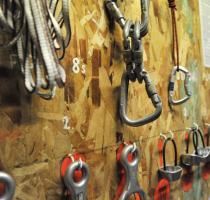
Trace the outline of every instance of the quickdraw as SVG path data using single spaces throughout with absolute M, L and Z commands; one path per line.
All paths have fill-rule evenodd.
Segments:
M 162 153 L 163 159 L 163 167 L 158 170 L 158 174 L 160 179 L 166 179 L 170 182 L 176 181 L 180 179 L 182 172 L 182 168 L 178 165 L 177 160 L 177 149 L 176 144 L 173 138 L 166 138 L 164 142 L 163 151 L 163 155 Z M 174 148 L 174 157 L 175 155 L 174 161 L 174 165 L 167 165 L 166 162 L 166 147 L 169 141 L 173 142 L 172 143 Z
M 75 153 L 74 155 L 68 155 L 63 161 L 61 167 L 61 176 L 68 191 L 66 195 L 66 199 L 77 200 L 86 200 L 87 198 L 87 186 L 90 174 L 88 165 L 84 162 L 84 158 L 79 154 Z
M 151 122 L 157 119 L 161 115 L 162 109 L 162 103 L 160 98 L 153 84 L 152 83 L 148 74 L 144 69 L 143 58 L 143 48 L 141 39 L 148 33 L 148 14 L 149 0 L 141 0 L 141 12 L 142 10 L 141 19 L 141 23 L 138 21 L 134 23 L 130 20 L 126 20 L 114 1 L 110 0 L 105 0 L 105 5 L 109 13 L 113 18 L 121 27 L 123 30 L 123 39 L 124 37 L 123 45 L 124 49 L 123 52 L 124 61 L 126 65 L 126 72 L 123 73 L 121 81 L 120 98 L 120 116 L 123 122 L 128 125 L 136 127 L 137 126 L 141 126 Z M 139 83 L 145 82 L 145 87 L 149 98 L 150 98 L 155 109 L 154 113 L 147 116 L 142 119 L 132 120 L 127 115 L 127 105 L 128 93 L 129 81 L 135 82 L 137 79 Z
M 179 105 L 184 103 L 189 100 L 192 94 L 190 87 L 191 76 L 188 70 L 184 67 L 179 65 L 179 51 L 178 38 L 176 21 L 176 17 L 175 13 L 176 7 L 175 0 L 168 0 L 169 6 L 171 9 L 172 23 L 173 41 L 172 59 L 175 66 L 173 68 L 170 77 L 168 87 L 168 102 L 169 106 L 171 109 L 172 111 L 172 105 Z M 184 84 L 186 97 L 185 95 L 182 99 L 176 100 L 173 99 L 175 87 L 175 83 L 176 77 L 177 72 L 182 72 L 185 76 Z
M 3 183 L 5 186 L 5 192 L 4 194 L 0 196 L 0 200 L 12 200 L 15 192 L 15 183 L 12 177 L 4 172 L 0 171 L 0 183 Z
M 118 170 L 120 178 L 120 182 L 117 190 L 114 197 L 114 200 L 125 200 L 129 199 L 130 196 L 133 195 L 135 196 L 135 200 L 145 200 L 146 198 L 144 191 L 140 188 L 137 177 L 139 158 L 139 151 L 135 144 L 130 143 L 126 144 L 125 143 L 121 144 L 117 151 L 117 156 Z
M 71 29 L 69 15 L 69 0 L 62 0 L 62 8 L 58 16 L 55 16 L 55 12 L 58 4 L 58 0 L 48 0 L 50 1 L 42 0 L 10 0 L 8 4 L 8 0 L 3 0 L 0 9 L 0 25 L 2 30 L 7 33 L 14 35 L 13 39 L 7 44 L 1 44 L 0 47 L 10 47 L 16 44 L 17 46 L 17 54 L 20 67 L 24 76 L 26 89 L 30 92 L 34 92 L 42 98 L 47 100 L 52 99 L 55 95 L 56 86 L 63 87 L 65 82 L 66 76 L 64 70 L 58 62 L 65 56 L 65 50 L 69 44 L 71 37 Z M 66 36 L 64 37 L 60 31 L 64 24 L 66 31 Z

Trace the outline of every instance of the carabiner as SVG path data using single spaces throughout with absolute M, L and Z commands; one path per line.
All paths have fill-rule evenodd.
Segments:
M 190 89 L 190 78 L 191 76 L 188 70 L 185 68 L 181 66 L 174 66 L 174 67 L 171 73 L 170 78 L 169 84 L 168 87 L 168 99 L 169 105 L 179 105 L 184 103 L 188 100 L 189 100 L 192 94 L 191 90 Z M 177 74 L 178 70 L 185 74 L 185 78 L 184 83 L 185 92 L 186 96 L 179 100 L 174 100 L 173 98 L 175 86 L 176 76 L 176 72 Z
M 166 178 L 167 179 L 171 182 L 176 181 L 180 179 L 182 173 L 182 169 L 177 163 L 177 149 L 175 141 L 171 138 L 167 138 L 164 142 L 163 151 L 163 160 L 164 166 L 158 170 L 158 174 L 160 179 L 162 178 Z M 174 165 L 167 165 L 166 162 L 166 146 L 169 141 L 171 141 L 173 143 L 175 160 L 174 161 Z
M 120 161 L 122 165 L 125 170 L 126 174 L 126 183 L 124 187 L 124 189 L 119 199 L 120 200 L 126 200 L 133 194 L 137 194 L 139 195 L 141 200 L 145 200 L 146 198 L 146 196 L 143 190 L 140 188 L 137 177 L 138 168 L 138 164 L 140 159 L 139 156 L 139 152 L 138 148 L 135 148 L 135 150 L 133 153 L 134 147 L 133 145 L 128 145 L 124 147 L 124 148 L 121 155 Z M 134 157 L 131 163 L 128 160 L 128 156 L 131 152 L 134 156 Z
M 12 200 L 13 197 L 15 192 L 15 183 L 12 177 L 4 172 L 0 171 L 0 183 L 1 183 L 5 184 L 6 188 L 5 191 L 5 195 L 4 193 L 1 197 L 0 195 L 0 200 Z
M 64 181 L 66 186 L 70 192 L 71 196 L 73 200 L 86 200 L 86 194 L 87 186 L 90 174 L 89 172 L 89 168 L 87 164 L 81 160 L 80 161 L 76 161 L 70 164 L 66 172 L 64 177 Z M 79 169 L 81 168 L 83 176 L 81 180 L 79 182 L 75 182 L 74 177 L 75 170 Z
M 109 13 L 115 20 L 120 26 L 123 30 L 125 25 L 127 20 L 126 20 L 124 16 L 120 10 L 117 6 L 115 2 L 111 0 L 105 0 L 105 5 Z M 149 4 L 149 0 L 141 0 L 141 20 L 140 29 L 141 37 L 144 37 L 148 32 L 148 22 Z
M 126 21 L 124 16 L 120 10 L 117 6 L 116 3 L 111 0 L 105 0 L 104 2 L 107 9 L 109 13 L 120 26 L 123 29 L 125 25 Z
M 135 27 L 134 26 L 133 22 L 131 20 L 127 20 L 123 30 L 123 47 L 124 47 L 123 51 L 123 55 L 124 61 L 126 64 L 126 71 L 128 72 L 129 76 L 129 81 L 130 79 L 133 83 L 136 79 L 136 76 L 134 72 L 134 66 L 135 68 L 133 61 L 132 43 L 133 39 L 131 37 L 132 33 L 131 32 L 131 28 Z
M 149 10 L 149 6 L 150 0 L 141 0 L 141 17 L 140 30 L 140 34 L 141 38 L 145 36 L 148 32 L 148 20 Z
M 121 80 L 120 95 L 120 116 L 123 122 L 127 124 L 128 125 L 133 126 L 135 127 L 144 125 L 151 122 L 155 120 L 161 115 L 162 111 L 162 103 L 160 98 L 156 91 L 155 87 L 153 86 L 149 76 L 146 71 L 143 71 L 142 74 L 143 81 L 145 82 L 145 86 L 148 97 L 150 98 L 155 109 L 154 113 L 151 114 L 141 119 L 134 120 L 130 119 L 129 118 L 127 115 L 127 106 L 128 94 L 129 80 L 129 76 L 127 72 L 124 72 Z

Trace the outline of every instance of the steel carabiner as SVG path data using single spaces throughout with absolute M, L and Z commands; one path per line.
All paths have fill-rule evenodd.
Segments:
M 72 199 L 73 200 L 85 200 L 87 199 L 86 195 L 87 186 L 90 174 L 88 165 L 84 162 L 80 160 L 81 161 L 76 161 L 70 164 L 67 170 L 66 171 L 64 178 L 64 181 L 66 186 L 70 192 Z M 74 177 L 74 171 L 81 168 L 83 177 L 82 178 L 79 182 L 75 182 Z
M 0 183 L 1 183 L 5 184 L 6 188 L 5 191 L 5 195 L 4 193 L 1 197 L 0 195 L 0 200 L 12 200 L 13 197 L 15 192 L 15 183 L 12 177 L 4 172 L 0 171 Z
M 145 200 L 146 198 L 146 196 L 143 190 L 140 188 L 137 177 L 138 168 L 138 164 L 140 159 L 139 156 L 139 152 L 138 148 L 135 148 L 134 150 L 134 145 L 128 145 L 124 147 L 124 148 L 121 155 L 120 161 L 122 165 L 125 170 L 126 174 L 126 183 L 124 187 L 124 189 L 119 199 L 120 200 L 126 200 L 133 194 L 137 194 L 140 196 L 141 200 Z M 134 157 L 131 163 L 128 160 L 128 156 L 131 152 L 134 156 Z
M 120 95 L 120 116 L 123 122 L 131 126 L 137 127 L 135 126 L 141 126 L 151 122 L 155 120 L 161 115 L 162 111 L 162 103 L 160 98 L 156 91 L 155 87 L 153 86 L 149 76 L 146 71 L 143 71 L 142 74 L 142 78 L 145 83 L 145 86 L 148 97 L 150 98 L 155 109 L 154 113 L 151 114 L 141 119 L 133 120 L 129 119 L 127 115 L 127 107 L 128 93 L 129 81 L 129 77 L 127 72 L 124 72 L 121 80 Z
M 185 68 L 181 66 L 174 66 L 174 67 L 171 73 L 170 78 L 169 84 L 168 87 L 168 101 L 170 106 L 173 105 L 179 105 L 184 103 L 188 100 L 189 100 L 192 94 L 191 90 L 190 89 L 190 78 L 191 76 L 188 70 Z M 179 71 L 185 74 L 184 87 L 186 96 L 179 100 L 174 100 L 173 98 L 175 87 L 176 73 Z
M 111 0 L 105 0 L 105 5 L 109 13 L 120 26 L 123 30 L 126 24 L 126 20 L 127 21 L 124 16 L 120 10 L 117 6 L 115 2 Z M 149 1 L 151 0 L 141 0 L 141 22 L 140 27 L 141 29 L 140 34 L 141 32 L 141 37 L 144 37 L 148 32 L 148 21 L 149 5 Z

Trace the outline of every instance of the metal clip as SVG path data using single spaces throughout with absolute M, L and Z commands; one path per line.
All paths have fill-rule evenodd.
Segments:
M 124 148 L 121 155 L 120 161 L 122 165 L 125 170 L 126 174 L 126 183 L 124 187 L 124 189 L 119 199 L 120 200 L 126 200 L 133 194 L 138 194 L 141 198 L 141 200 L 145 200 L 146 198 L 144 191 L 140 188 L 137 177 L 138 168 L 138 164 L 140 159 L 139 156 L 139 151 L 137 147 L 133 153 L 134 155 L 134 158 L 131 163 L 130 161 L 129 163 L 128 158 L 129 153 L 132 153 L 132 152 L 135 147 L 132 145 L 128 145 L 124 147 Z
M 179 105 L 184 103 L 188 100 L 189 100 L 192 94 L 191 90 L 190 89 L 190 78 L 191 76 L 188 70 L 185 68 L 181 66 L 175 66 L 172 71 L 170 77 L 170 79 L 168 89 L 168 97 L 169 105 Z M 174 100 L 173 98 L 175 86 L 176 76 L 177 71 L 178 73 L 178 69 L 185 74 L 184 86 L 185 90 L 186 96 L 179 100 Z
M 160 178 L 165 178 L 169 180 L 171 182 L 179 180 L 181 176 L 182 172 L 182 168 L 178 165 L 177 164 L 177 149 L 175 141 L 171 138 L 167 138 L 164 143 L 163 150 L 163 158 L 164 166 L 158 170 L 158 174 Z M 174 148 L 174 152 L 175 156 L 174 165 L 167 165 L 166 162 L 166 146 L 169 141 L 171 141 L 173 144 Z
M 121 12 L 119 8 L 117 7 L 116 3 L 111 0 L 105 0 L 105 5 L 109 13 L 117 22 L 121 27 L 122 28 L 124 28 L 126 21 L 124 16 Z
M 145 83 L 145 87 L 147 92 L 148 97 L 150 98 L 155 109 L 154 113 L 151 114 L 147 116 L 142 119 L 134 120 L 129 119 L 127 115 L 127 105 L 128 93 L 129 81 L 129 77 L 127 72 L 124 73 L 121 80 L 120 97 L 120 116 L 123 122 L 131 126 L 137 127 L 135 126 L 141 126 L 151 122 L 155 120 L 161 115 L 162 111 L 162 103 L 160 98 L 156 91 L 155 87 L 153 86 L 148 74 L 146 73 L 148 72 L 144 71 L 142 73 L 142 77 Z
M 71 164 L 69 166 L 64 177 L 64 181 L 67 188 L 69 189 L 72 199 L 77 200 L 86 200 L 86 194 L 87 186 L 89 178 L 89 169 L 88 165 L 84 162 L 80 160 L 75 162 L 74 162 Z M 74 174 L 75 170 L 79 169 L 81 168 L 83 176 L 81 180 L 79 182 L 75 182 L 74 178 Z
M 12 200 L 13 197 L 15 192 L 15 183 L 12 177 L 9 175 L 1 171 L 0 172 L 0 183 L 6 184 L 4 185 L 6 186 L 5 195 L 4 193 L 1 197 L 0 195 L 0 200 Z
M 125 25 L 123 31 L 123 39 L 124 37 L 123 44 L 124 48 L 123 53 L 124 62 L 126 63 L 126 71 L 127 71 L 129 76 L 129 80 L 133 81 L 133 83 L 136 79 L 136 77 L 134 71 L 133 54 L 131 46 L 132 46 L 132 38 L 130 37 L 132 33 L 131 34 L 131 29 L 134 25 L 132 21 L 128 20 Z
M 116 4 L 116 3 L 111 0 L 105 0 L 105 5 L 109 13 L 115 20 L 120 26 L 123 30 L 126 24 L 126 20 L 124 16 L 119 9 Z M 141 0 L 141 16 L 140 33 L 141 37 L 144 37 L 148 32 L 148 22 L 149 4 L 149 0 Z M 133 29 L 132 30 L 133 32 Z

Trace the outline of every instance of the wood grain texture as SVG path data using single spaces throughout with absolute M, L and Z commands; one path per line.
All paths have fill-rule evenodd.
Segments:
M 15 90 L 15 82 L 9 79 L 5 82 L 5 77 L 0 76 L 0 168 L 12 174 L 16 181 L 17 186 L 15 200 L 57 200 L 61 198 L 63 185 L 60 179 L 60 163 L 64 155 L 77 151 L 83 153 L 91 170 L 91 176 L 88 188 L 88 200 L 112 200 L 117 187 L 116 159 L 117 135 L 123 135 L 124 140 L 138 141 L 137 144 L 141 151 L 141 159 L 138 176 L 139 180 L 149 199 L 153 199 L 154 192 L 158 182 L 157 171 L 160 166 L 157 144 L 160 132 L 181 129 L 191 126 L 194 121 L 202 126 L 204 122 L 210 122 L 210 70 L 203 66 L 201 57 L 200 28 L 198 5 L 198 0 L 183 0 L 177 1 L 177 19 L 180 50 L 180 64 L 188 68 L 192 74 L 192 86 L 193 96 L 189 102 L 176 108 L 174 112 L 170 112 L 167 102 L 167 83 L 172 66 L 171 51 L 171 29 L 170 12 L 166 0 L 150 1 L 150 17 L 149 34 L 143 39 L 145 68 L 149 73 L 163 101 L 163 113 L 158 120 L 145 126 L 136 128 L 129 127 L 121 123 L 118 112 L 119 88 L 122 73 L 125 67 L 122 56 L 122 31 L 117 24 L 111 34 L 109 30 L 109 23 L 105 14 L 102 0 L 71 0 L 71 6 L 72 39 L 70 46 L 67 50 L 63 65 L 67 73 L 67 83 L 64 90 L 57 90 L 57 94 L 54 100 L 49 102 L 43 100 L 33 95 L 31 99 L 26 95 L 22 82 L 17 83 L 21 89 Z M 207 200 L 210 195 L 210 181 L 205 181 L 201 178 L 202 166 L 194 169 L 193 189 L 185 193 L 181 190 L 181 181 L 171 184 L 171 199 Z M 144 115 L 153 111 L 150 101 L 147 96 L 143 85 L 132 83 L 129 88 L 129 99 L 128 112 L 130 117 L 135 118 L 143 117 Z M 140 9 L 139 0 L 126 0 L 118 2 L 120 7 L 127 17 L 133 20 L 138 20 L 140 16 Z M 79 58 L 81 65 L 86 64 L 86 74 L 72 72 L 72 64 L 75 57 Z M 175 136 L 179 154 L 185 150 L 183 132 L 177 132 Z M 10 98 L 9 94 L 21 102 L 17 104 L 1 105 L 5 94 Z M 69 117 L 70 130 L 63 130 L 63 116 Z M 185 94 L 179 80 L 176 90 L 176 97 Z M 173 153 L 169 147 L 167 154 L 168 162 L 173 162 Z M 17 91 L 21 98 L 15 97 Z M 0 53 L 3 58 L 4 53 Z M 4 61 L 6 66 L 8 61 Z

